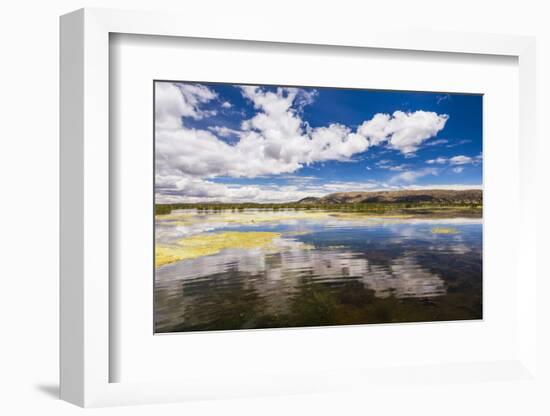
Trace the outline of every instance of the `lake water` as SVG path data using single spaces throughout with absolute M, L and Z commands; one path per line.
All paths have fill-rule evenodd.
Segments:
M 225 211 L 202 213 L 191 210 L 180 210 L 156 219 L 157 266 L 155 276 L 155 332 L 169 332 L 380 323 L 478 319 L 482 318 L 482 220 L 469 218 L 427 219 L 370 217 L 359 214 L 332 213 L 317 211 L 271 211 L 249 210 L 238 212 Z M 170 256 L 159 265 L 159 252 L 165 247 Z

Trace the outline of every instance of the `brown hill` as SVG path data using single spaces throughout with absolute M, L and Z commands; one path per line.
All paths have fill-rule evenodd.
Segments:
M 409 190 L 387 191 L 361 192 L 343 192 L 330 194 L 321 198 L 309 197 L 303 199 L 297 202 L 305 205 L 310 204 L 336 204 L 359 203 L 427 203 L 450 204 L 482 204 L 482 190 L 478 189 L 464 190 L 435 190 Z

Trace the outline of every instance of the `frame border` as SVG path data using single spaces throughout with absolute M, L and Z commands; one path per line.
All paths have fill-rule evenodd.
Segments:
M 113 33 L 252 41 L 432 52 L 515 56 L 519 63 L 519 159 L 521 167 L 520 191 L 519 246 L 528 241 L 536 244 L 537 217 L 531 208 L 536 206 L 536 45 L 534 37 L 503 35 L 422 31 L 383 31 L 351 27 L 329 34 L 319 26 L 310 26 L 307 32 L 291 25 L 283 33 L 268 21 L 237 28 L 230 22 L 206 26 L 198 19 L 184 20 L 181 14 L 141 11 L 129 11 L 91 8 L 78 10 L 60 17 L 60 392 L 61 399 L 83 407 L 166 402 L 213 398 L 208 393 L 208 384 L 195 381 L 140 383 L 109 383 L 109 376 L 109 141 L 109 34 Z M 498 372 L 502 374 L 504 368 L 515 377 L 532 378 L 536 375 L 537 324 L 536 293 L 537 272 L 536 265 L 536 250 L 522 250 L 519 257 L 519 267 L 530 282 L 529 289 L 518 290 L 519 337 L 520 341 L 518 359 L 497 363 L 488 362 L 456 366 L 446 364 L 427 370 L 436 373 L 444 367 L 454 376 L 467 380 L 472 371 Z M 295 382 L 288 386 L 290 392 L 309 392 L 343 387 L 336 382 L 304 388 Z M 249 394 L 266 394 L 266 386 L 257 386 Z M 364 377 L 366 383 L 377 376 L 380 371 L 373 371 Z M 276 377 L 268 387 L 290 378 Z M 243 397 L 238 393 L 230 392 L 227 397 Z

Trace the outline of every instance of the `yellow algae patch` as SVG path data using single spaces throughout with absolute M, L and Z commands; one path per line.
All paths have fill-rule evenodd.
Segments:
M 181 255 L 180 251 L 177 247 L 169 246 L 163 246 L 157 245 L 155 249 L 155 263 L 157 268 L 163 265 L 175 262 L 181 260 Z
M 289 220 L 323 219 L 331 218 L 327 212 L 288 211 L 287 211 L 268 211 L 264 212 L 254 212 L 232 213 L 223 213 L 207 218 L 208 222 L 213 220 L 218 222 L 244 224 L 254 224 L 270 222 L 275 222 Z
M 448 227 L 435 227 L 431 229 L 431 233 L 436 234 L 456 234 L 460 232 L 455 228 L 449 227 Z
M 269 246 L 274 238 L 280 237 L 280 233 L 268 232 L 221 232 L 195 235 L 178 240 L 174 245 L 157 245 L 155 251 L 155 259 L 156 267 L 182 260 L 198 258 L 199 257 L 215 254 L 225 249 L 236 248 L 259 248 Z
M 167 221 L 175 225 L 189 225 L 197 223 L 220 223 L 251 224 L 269 222 L 274 222 L 288 220 L 315 219 L 326 219 L 331 217 L 329 212 L 323 211 L 300 211 L 290 210 L 288 211 L 252 211 L 234 212 L 230 211 L 198 213 L 194 212 L 174 212 L 170 214 L 161 216 L 156 216 L 157 220 L 162 222 Z
M 231 211 L 227 210 L 220 212 L 194 212 L 190 211 L 178 212 L 173 212 L 167 215 L 156 216 L 157 222 L 173 226 L 189 226 L 206 223 L 211 225 L 222 224 L 227 225 L 231 224 L 250 225 L 274 222 L 289 221 L 312 220 L 357 220 L 372 219 L 387 220 L 391 221 L 414 218 L 414 216 L 406 214 L 387 214 L 363 212 L 341 212 L 326 210 L 318 210 L 258 211 Z

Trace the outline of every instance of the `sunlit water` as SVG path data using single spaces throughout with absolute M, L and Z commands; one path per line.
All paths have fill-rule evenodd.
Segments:
M 215 254 L 175 262 L 157 268 L 155 279 L 155 319 L 157 332 L 330 325 L 474 319 L 482 318 L 482 219 L 412 219 L 376 218 L 360 216 L 317 216 L 298 218 L 291 212 L 270 212 L 268 219 L 260 211 L 248 210 L 241 213 L 224 212 L 201 214 L 191 211 L 177 211 L 172 215 L 158 218 L 156 224 L 156 244 L 169 244 L 188 236 L 229 231 L 266 231 L 280 233 L 269 248 L 225 249 Z M 446 234 L 437 233 L 437 228 L 448 227 L 454 232 Z

